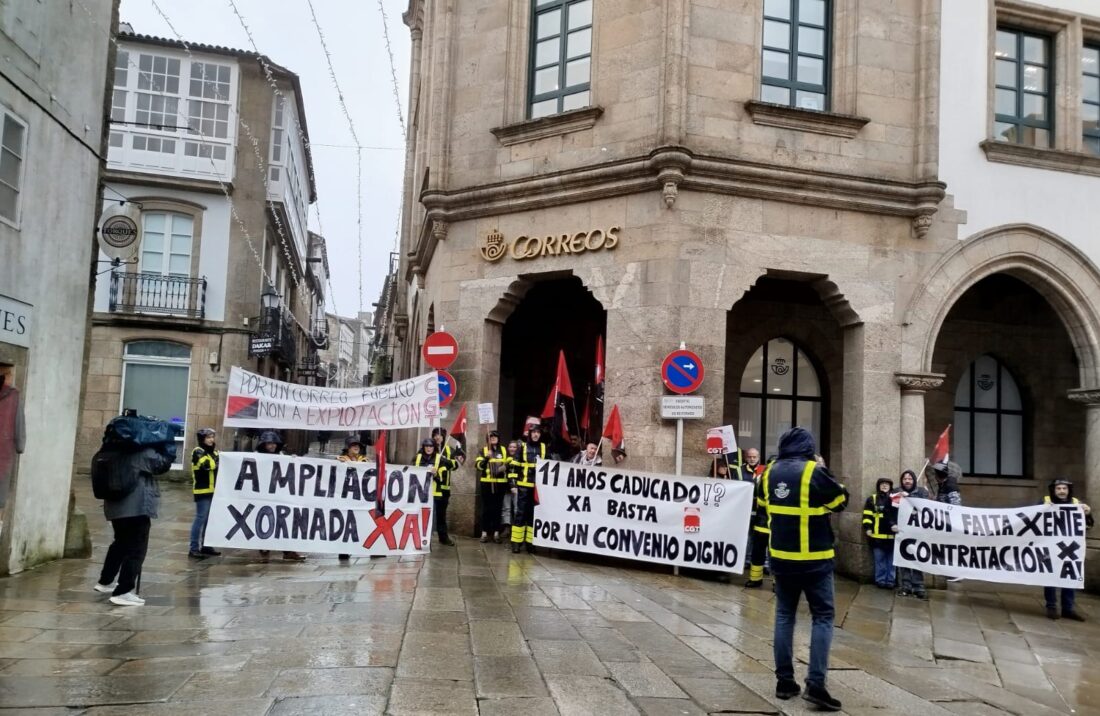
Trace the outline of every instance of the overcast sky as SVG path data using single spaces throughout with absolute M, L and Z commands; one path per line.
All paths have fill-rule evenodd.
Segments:
M 403 144 L 383 34 L 383 19 L 376 0 L 313 0 L 344 98 L 362 146 L 384 148 L 363 150 L 362 187 L 363 298 L 360 302 L 357 252 L 356 153 L 321 46 L 306 0 L 235 0 L 260 50 L 275 62 L 299 74 L 302 85 L 317 183 L 318 202 L 311 207 L 310 228 L 318 232 L 318 206 L 327 242 L 333 289 L 327 297 L 328 310 L 349 316 L 377 301 L 397 229 L 403 159 Z M 156 0 L 184 40 L 251 50 L 247 36 L 227 0 Z M 409 34 L 401 18 L 408 0 L 383 0 L 395 59 L 403 114 L 406 118 Z M 135 32 L 177 39 L 149 0 L 121 0 L 121 21 L 131 23 Z

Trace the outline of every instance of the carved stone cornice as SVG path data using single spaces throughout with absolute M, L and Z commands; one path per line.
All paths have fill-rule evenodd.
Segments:
M 490 130 L 503 146 L 510 146 L 543 138 L 591 128 L 604 111 L 602 107 L 591 106 L 536 119 L 523 121 Z
M 1100 405 L 1100 388 L 1080 388 L 1067 391 L 1067 398 L 1072 401 L 1077 403 L 1091 406 L 1094 405 Z
M 1054 149 L 1040 148 L 994 140 L 986 140 L 979 143 L 988 161 L 1034 168 L 1066 172 L 1090 176 L 1100 176 L 1100 157 L 1092 154 Z
M 895 381 L 901 388 L 903 392 L 924 392 L 940 388 L 947 375 L 936 373 L 904 372 L 897 372 L 895 375 Z
M 864 126 L 871 121 L 867 117 L 812 110 L 752 100 L 745 103 L 745 107 L 755 124 L 803 131 L 847 138 L 854 138 Z

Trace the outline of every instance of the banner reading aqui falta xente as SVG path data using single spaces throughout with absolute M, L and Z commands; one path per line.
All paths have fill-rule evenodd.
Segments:
M 588 467 L 566 462 L 540 460 L 536 469 L 536 482 L 539 501 L 535 509 L 535 545 L 678 566 L 742 573 L 755 485 L 749 482 L 626 471 L 616 467 Z
M 439 416 L 439 393 L 438 376 L 435 372 L 385 385 L 345 389 L 308 386 L 284 382 L 258 375 L 234 366 L 231 371 L 225 413 L 224 426 L 238 428 L 325 430 L 382 430 L 433 426 Z
M 387 465 L 383 489 L 383 509 L 379 509 L 377 476 L 374 463 L 339 461 L 258 453 L 226 453 L 221 454 L 219 472 L 203 546 L 372 556 L 426 553 L 429 549 L 432 520 L 432 477 L 427 468 Z
M 1076 504 L 1027 506 L 1015 508 L 990 509 L 967 507 L 914 498 L 905 498 L 900 501 L 894 560 L 895 566 L 916 569 L 928 573 L 996 582 L 1077 589 L 1084 586 L 1084 570 L 1086 517 L 1081 506 Z

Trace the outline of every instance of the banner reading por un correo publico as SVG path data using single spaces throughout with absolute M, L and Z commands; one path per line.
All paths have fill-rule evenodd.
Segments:
M 266 550 L 290 550 L 315 553 L 348 554 L 354 556 L 415 554 L 429 551 L 432 518 L 432 478 L 426 468 L 387 465 L 384 484 L 384 511 L 377 510 L 377 476 L 374 464 L 266 454 L 222 452 L 218 477 L 203 546 Z
M 1085 532 L 1086 526 L 1085 514 L 1079 505 L 1040 505 L 1015 508 L 989 509 L 951 505 L 923 499 L 905 498 L 900 502 L 894 561 L 895 566 L 917 569 L 929 573 L 997 582 L 1080 589 L 1084 585 Z
M 755 485 L 749 482 L 635 472 L 613 467 L 589 467 L 558 461 L 540 460 L 535 473 L 539 502 L 535 509 L 535 545 L 685 567 L 742 573 Z
M 230 376 L 224 422 L 225 427 L 321 430 L 378 430 L 432 426 L 439 417 L 439 397 L 438 376 L 435 372 L 385 385 L 345 389 L 299 385 L 271 379 L 233 366 Z

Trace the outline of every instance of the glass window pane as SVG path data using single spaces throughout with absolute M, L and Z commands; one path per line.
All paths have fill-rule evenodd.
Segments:
M 24 139 L 24 127 L 10 117 L 4 116 L 2 143 L 3 148 L 7 149 L 17 156 L 22 157 L 24 153 L 23 143 Z
M 190 275 L 191 266 L 190 257 L 185 255 L 171 254 L 169 260 L 168 273 L 172 275 L 182 276 L 186 276 Z
M 1023 84 L 1025 90 L 1040 92 L 1046 93 L 1047 89 L 1047 71 L 1043 68 L 1031 65 L 1025 65 L 1023 73 Z
M 13 188 L 19 188 L 19 180 L 21 161 L 6 149 L 0 150 L 0 180 Z
M 799 90 L 796 94 L 796 106 L 805 109 L 820 111 L 825 110 L 825 95 L 820 93 L 807 92 Z
M 557 113 L 557 99 L 551 99 L 532 104 L 531 118 L 538 118 L 553 115 Z
M 951 458 L 959 464 L 964 474 L 974 473 L 970 452 L 970 421 L 971 413 L 964 411 L 955 411 L 951 444 Z
M 814 54 L 823 56 L 825 51 L 825 35 L 824 30 L 814 28 L 800 27 L 797 40 L 799 52 Z
M 785 19 L 791 19 L 791 0 L 765 0 L 764 5 L 764 12 L 766 16 Z
M 1006 368 L 1002 366 L 1001 373 L 1001 408 L 1005 410 L 1023 410 L 1019 389 L 1012 375 Z
M 740 397 L 736 437 L 740 447 L 744 450 L 751 448 L 761 449 L 761 400 L 757 398 Z
M 779 79 L 790 79 L 789 58 L 789 53 L 766 50 L 763 53 L 763 75 Z
M 538 43 L 536 47 L 535 64 L 536 67 L 543 67 L 557 63 L 560 59 L 560 38 L 555 37 Z
M 573 4 L 568 7 L 568 29 L 574 29 L 592 24 L 592 0 L 583 0 L 585 1 Z
M 768 384 L 767 389 L 768 395 L 793 395 L 794 364 L 795 358 L 793 345 L 789 340 L 779 338 L 768 342 Z
M 588 90 L 564 96 L 562 105 L 564 111 L 583 108 L 589 106 L 590 102 L 590 94 Z
M 1025 35 L 1023 41 L 1023 53 L 1025 61 L 1041 64 L 1047 64 L 1047 59 L 1046 52 L 1047 44 L 1046 39 Z
M 537 15 L 537 38 L 542 39 L 560 34 L 561 28 L 561 9 L 557 9 Z
M 817 402 L 798 401 L 796 411 L 796 425 L 810 430 L 818 444 L 819 453 L 822 449 L 821 442 L 821 404 Z
M 1029 93 L 1024 93 L 1024 117 L 1039 121 L 1045 121 L 1047 117 L 1047 111 L 1046 107 L 1047 103 L 1046 96 Z
M 141 258 L 140 269 L 142 272 L 155 273 L 163 273 L 163 254 L 158 252 L 152 252 L 147 250 L 142 252 Z
M 161 213 L 151 213 L 144 216 L 144 229 L 147 234 L 151 232 L 163 233 L 165 229 L 165 225 L 166 215 Z
M 1100 48 L 1092 47 L 1084 47 L 1082 51 L 1082 66 L 1083 72 L 1094 74 L 1100 74 Z
M 789 105 L 790 101 L 790 91 L 788 88 L 771 85 L 761 85 L 761 101 L 785 105 Z
M 1050 148 L 1050 131 L 1043 129 L 1028 127 L 1023 127 L 1021 133 L 1021 143 L 1027 145 L 1039 148 Z
M 590 72 L 591 58 L 585 58 L 571 61 L 566 64 L 566 87 L 572 87 L 590 82 Z
M 790 24 L 788 23 L 770 20 L 764 20 L 764 26 L 763 41 L 765 46 L 786 50 L 790 50 Z
M 776 455 L 778 438 L 786 431 L 792 427 L 792 401 L 788 399 L 768 399 L 767 404 L 767 415 L 765 447 L 765 455 Z
M 763 393 L 763 387 L 762 378 L 764 349 L 762 345 L 753 354 L 749 360 L 743 372 L 740 387 L 741 393 Z
M 191 237 L 183 235 L 173 234 L 171 238 L 169 249 L 171 253 L 188 256 L 190 254 L 191 244 Z
M 1006 476 L 1023 476 L 1023 417 L 1018 415 L 1001 415 L 1001 463 L 1000 474 Z
M 1085 151 L 1096 155 L 1100 155 L 1100 138 L 1096 137 L 1084 137 L 1084 147 Z
M 974 472 L 980 474 L 997 474 L 997 415 L 990 413 L 975 413 L 974 418 Z
M 16 209 L 18 197 L 18 192 L 11 188 L 4 185 L 0 185 L 0 214 L 12 221 L 16 221 Z
M 824 85 L 824 65 L 823 60 L 799 55 L 797 63 L 797 81 L 805 84 Z
M 138 363 L 127 363 L 125 367 L 125 379 L 123 389 L 123 407 L 135 409 L 139 414 L 182 424 L 186 419 L 189 370 L 188 366 L 156 365 L 149 365 Z
M 1100 128 L 1100 105 L 1096 104 L 1084 104 L 1082 107 L 1082 115 L 1083 125 L 1085 130 L 1094 130 Z
M 559 89 L 559 68 L 556 66 L 545 69 L 536 71 L 535 76 L 535 94 L 541 94 L 554 91 Z
M 800 0 L 798 4 L 799 22 L 818 25 L 825 25 L 825 0 Z
M 568 34 L 567 46 L 567 57 L 572 58 L 591 53 L 591 48 L 592 30 L 590 28 Z
M 1017 34 L 1008 31 L 998 30 L 996 34 L 996 43 L 995 56 L 999 58 L 1012 59 L 1016 59 L 1017 55 Z
M 998 59 L 995 64 L 996 66 L 996 84 L 1008 87 L 1016 87 L 1016 79 L 1017 66 L 1016 62 L 1009 60 L 1002 60 Z
M 1016 126 L 1008 123 L 996 122 L 994 126 L 994 138 L 1001 141 L 1014 142 L 1016 141 L 1017 133 Z
M 960 379 L 956 389 L 954 401 L 955 407 L 970 407 L 971 375 L 972 377 L 971 368 L 969 364 Z
M 819 382 L 816 370 L 805 354 L 801 351 L 797 351 L 798 373 L 797 391 L 799 396 L 819 397 L 821 394 Z
M 974 362 L 974 375 L 975 379 L 974 390 L 974 406 L 978 408 L 993 409 L 997 407 L 998 368 L 997 360 L 988 355 L 982 355 Z
M 1016 104 L 1017 100 L 1017 91 L 1002 89 L 997 89 L 995 95 L 995 113 L 1008 116 L 1016 116 L 1017 112 Z
M 1083 100 L 1087 102 L 1100 102 L 1100 78 L 1094 77 L 1082 77 L 1081 90 Z

